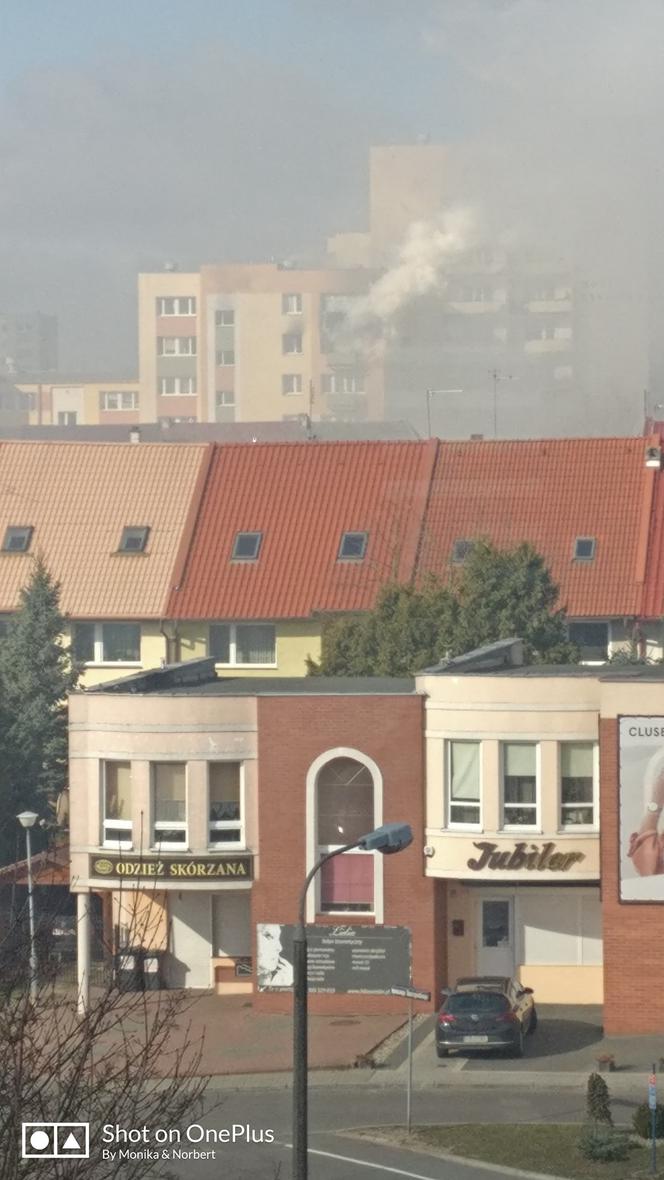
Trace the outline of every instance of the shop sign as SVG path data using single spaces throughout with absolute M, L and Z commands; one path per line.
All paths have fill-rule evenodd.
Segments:
M 585 854 L 581 852 L 557 851 L 557 844 L 551 840 L 541 845 L 519 841 L 510 849 L 491 841 L 474 841 L 473 845 L 478 851 L 478 855 L 467 860 L 467 867 L 477 872 L 487 869 L 507 871 L 538 871 L 567 872 L 571 867 L 585 861 Z
M 307 966 L 308 988 L 309 992 L 359 994 L 391 994 L 395 981 L 410 977 L 411 964 L 411 931 L 404 927 L 340 925 L 307 926 Z M 257 928 L 257 982 L 259 991 L 291 990 L 293 985 L 293 925 L 259 924 Z
M 253 860 L 251 856 L 234 855 L 211 858 L 123 857 L 101 855 L 90 857 L 90 877 L 126 879 L 151 879 L 174 880 L 179 882 L 228 879 L 251 880 L 253 876 Z

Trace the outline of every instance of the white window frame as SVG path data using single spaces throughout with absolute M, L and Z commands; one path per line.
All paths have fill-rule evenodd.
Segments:
M 321 374 L 321 392 L 327 396 L 342 395 L 359 396 L 364 394 L 364 377 L 353 370 L 352 372 L 333 372 Z
M 226 390 L 217 390 L 215 393 L 215 404 L 217 408 L 235 408 L 236 402 L 235 392 Z
M 176 396 L 195 396 L 197 392 L 197 382 L 195 376 L 192 375 L 188 376 L 175 376 L 171 377 L 163 376 L 159 377 L 159 396 L 165 397 Z M 172 391 L 166 389 L 166 384 L 172 381 L 174 387 Z M 183 388 L 186 382 L 187 387 Z
M 225 626 L 230 628 L 229 641 L 229 663 L 214 660 L 217 667 L 258 668 L 278 668 L 277 632 L 275 624 L 269 621 L 259 620 L 246 621 L 238 623 L 218 620 L 208 626 L 207 649 L 209 653 L 211 648 L 210 631 L 210 626 Z M 244 626 L 254 626 L 252 625 L 272 626 L 274 634 L 274 644 L 275 660 L 271 663 L 255 663 L 237 662 L 236 656 L 237 652 L 237 628 Z
M 300 332 L 288 332 L 282 334 L 282 355 L 303 355 L 303 334 Z M 292 343 L 293 347 L 290 346 Z
M 236 362 L 235 359 L 235 349 L 217 349 L 215 355 L 215 361 L 216 367 L 234 367 Z M 230 357 L 233 359 L 226 359 Z
M 606 657 L 602 660 L 593 660 L 581 659 L 580 663 L 585 666 L 599 666 L 606 662 L 611 656 L 613 639 L 612 634 L 612 620 L 604 618 L 576 618 L 572 617 L 568 622 L 568 636 L 571 642 L 575 642 L 570 635 L 569 624 L 605 624 L 607 631 Z
M 483 818 L 483 744 L 481 740 L 464 735 L 458 737 L 454 736 L 447 736 L 444 741 L 444 781 L 445 802 L 444 815 L 446 828 L 453 830 L 462 830 L 476 832 L 484 831 Z M 451 799 L 452 778 L 451 765 L 452 743 L 476 744 L 479 748 L 479 798 L 478 802 L 479 814 L 479 819 L 477 823 L 463 823 L 452 820 L 452 805 L 459 802 Z
M 150 762 L 150 812 L 151 849 L 156 850 L 189 852 L 189 844 L 188 822 L 189 816 L 189 782 L 188 763 L 184 760 L 185 772 L 185 821 L 157 821 L 155 817 L 156 813 L 155 800 L 156 775 L 155 768 L 157 764 L 169 762 L 183 764 L 183 758 L 174 758 L 172 759 L 157 759 Z M 179 830 L 184 832 L 185 836 L 184 841 L 180 842 L 157 840 L 158 831 Z
M 302 315 L 302 293 L 282 293 L 282 314 L 287 315 Z
M 162 358 L 167 358 L 177 356 L 184 356 L 195 357 L 197 354 L 197 338 L 194 334 L 193 336 L 157 336 L 157 355 Z M 173 346 L 167 348 L 167 343 Z
M 157 314 L 159 317 L 182 316 L 196 316 L 196 296 L 159 296 L 157 299 Z M 167 302 L 173 303 L 174 311 L 168 311 L 164 309 Z
M 112 763 L 131 761 L 126 759 L 103 759 L 100 764 L 100 784 L 101 788 L 100 811 L 102 822 L 102 835 L 101 847 L 123 851 L 131 850 L 133 846 L 133 820 L 120 820 L 106 819 L 106 767 Z M 106 835 L 107 829 L 112 829 L 128 832 L 128 839 L 119 841 L 108 839 Z M 131 776 L 131 762 L 130 763 L 130 778 Z
M 101 391 L 101 409 L 104 411 L 122 411 L 137 410 L 139 407 L 139 396 L 138 391 Z
M 568 740 L 562 740 L 557 743 L 558 819 L 558 831 L 568 833 L 598 832 L 599 828 L 599 744 L 595 739 L 581 737 Z M 593 790 L 592 804 L 593 812 L 593 822 L 589 824 L 564 824 L 563 819 L 562 778 L 562 747 L 569 744 L 592 744 Z M 588 806 L 588 804 L 569 804 L 570 808 L 574 806 Z
M 541 742 L 526 738 L 517 737 L 515 738 L 501 738 L 499 746 L 500 768 L 500 789 L 499 794 L 500 816 L 500 830 L 510 832 L 541 833 Z M 536 791 L 535 810 L 535 824 L 510 824 L 505 822 L 505 745 L 526 745 L 535 747 L 535 787 Z M 511 806 L 532 807 L 530 804 L 515 804 Z
M 301 396 L 303 392 L 303 375 L 299 373 L 282 373 L 282 389 L 281 391 L 283 396 Z
M 356 848 L 342 854 L 344 856 L 358 855 L 373 858 L 373 908 L 364 910 L 328 909 L 322 910 L 322 881 L 321 874 L 317 873 L 315 894 L 316 898 L 316 914 L 322 916 L 344 916 L 349 920 L 354 919 L 375 918 L 377 906 L 376 899 L 377 880 L 376 875 L 376 859 L 381 853 Z M 317 845 L 318 856 L 322 856 L 344 846 L 342 844 L 323 845 Z
M 125 667 L 142 667 L 142 660 L 134 661 L 112 661 L 104 657 L 104 647 L 103 628 L 106 623 L 115 623 L 130 622 L 126 620 L 106 620 L 102 622 L 93 622 L 89 620 L 79 620 L 85 623 L 91 622 L 94 627 L 94 658 L 90 661 L 85 661 L 85 667 L 98 666 Z M 139 622 L 139 646 L 139 655 L 142 642 L 142 630 Z M 74 629 L 77 621 L 74 621 Z
M 216 850 L 222 849 L 235 850 L 246 850 L 245 769 L 245 763 L 239 759 L 211 759 L 208 764 L 207 787 L 207 810 L 208 848 Z M 232 820 L 214 821 L 210 820 L 210 774 L 209 767 L 214 762 L 222 762 L 227 761 L 233 764 L 239 763 L 240 797 L 240 820 Z M 222 831 L 235 830 L 239 828 L 240 836 L 238 841 L 211 840 L 212 831 Z
M 217 308 L 215 311 L 215 327 L 235 327 L 235 312 L 233 308 Z M 225 316 L 231 316 L 230 320 L 227 323 L 224 319 Z

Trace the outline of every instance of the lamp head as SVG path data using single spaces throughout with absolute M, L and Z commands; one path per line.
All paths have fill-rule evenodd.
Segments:
M 38 819 L 37 813 L 27 810 L 20 813 L 16 817 L 24 829 L 32 828 Z
M 382 825 L 362 838 L 358 843 L 358 847 L 368 851 L 377 850 L 384 854 L 390 854 L 398 852 L 407 847 L 413 840 L 411 825 L 395 822 Z

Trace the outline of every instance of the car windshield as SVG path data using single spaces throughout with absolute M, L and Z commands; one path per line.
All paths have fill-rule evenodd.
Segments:
M 480 992 L 472 992 L 470 993 L 462 993 L 449 996 L 445 1004 L 445 1010 L 453 1014 L 478 1013 L 490 1013 L 506 1011 L 509 1007 L 507 997 L 500 993 Z

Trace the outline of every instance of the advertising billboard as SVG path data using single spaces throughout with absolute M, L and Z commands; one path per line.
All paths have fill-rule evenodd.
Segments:
M 308 988 L 311 992 L 342 993 L 389 994 L 393 986 L 410 980 L 411 950 L 411 931 L 404 927 L 374 927 L 339 924 L 327 926 L 307 926 L 308 962 Z M 293 987 L 293 925 L 259 924 L 257 928 L 257 983 L 259 991 L 282 991 Z
M 621 901 L 639 901 L 664 902 L 664 716 L 621 716 L 619 720 L 619 799 L 620 813 L 619 888 Z

